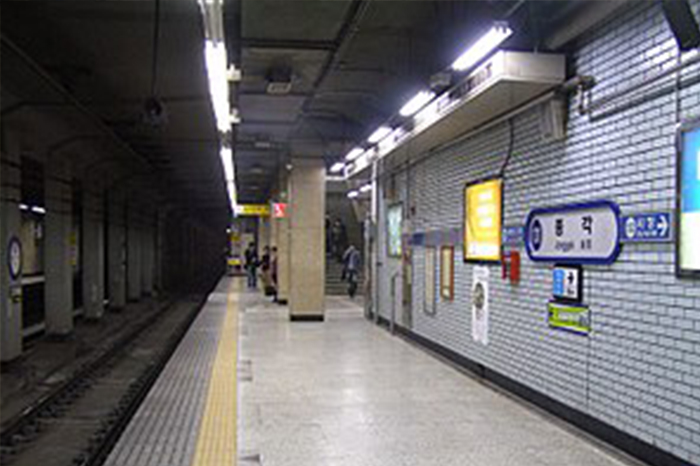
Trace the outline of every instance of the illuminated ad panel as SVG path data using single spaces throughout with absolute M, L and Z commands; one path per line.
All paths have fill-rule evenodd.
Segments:
M 403 212 L 401 204 L 396 204 L 388 208 L 387 215 L 387 227 L 388 255 L 392 257 L 401 257 L 402 253 L 402 224 Z
M 679 172 L 680 178 L 680 206 L 678 242 L 677 252 L 678 268 L 681 273 L 700 273 L 700 124 L 693 127 L 682 130 L 680 142 L 680 162 Z
M 494 179 L 483 182 L 467 185 L 465 190 L 464 241 L 464 260 L 469 261 L 501 261 L 502 207 L 502 179 Z

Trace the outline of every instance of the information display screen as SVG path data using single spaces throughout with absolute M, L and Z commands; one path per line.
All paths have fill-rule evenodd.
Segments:
M 679 150 L 680 154 L 679 167 L 679 225 L 677 255 L 678 269 L 681 274 L 700 274 L 700 123 L 690 127 L 685 127 L 681 130 Z
M 501 261 L 502 209 L 502 179 L 493 179 L 484 182 L 467 185 L 464 196 L 465 209 L 464 234 L 464 260 L 469 261 Z

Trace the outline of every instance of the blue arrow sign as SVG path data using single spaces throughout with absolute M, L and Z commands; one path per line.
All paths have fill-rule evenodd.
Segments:
M 621 217 L 622 242 L 671 242 L 673 239 L 673 220 L 671 212 L 656 212 L 652 213 L 635 214 Z

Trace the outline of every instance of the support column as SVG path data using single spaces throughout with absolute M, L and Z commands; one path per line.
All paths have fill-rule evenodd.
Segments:
M 142 296 L 153 296 L 153 286 L 154 276 L 153 269 L 154 247 L 152 219 L 150 214 L 146 225 L 142 230 L 141 252 L 142 266 Z
M 141 230 L 141 296 L 153 296 L 153 263 L 155 242 L 153 238 L 153 216 L 150 209 L 147 214 L 143 219 L 143 226 Z
M 257 242 L 258 250 L 258 254 L 261 258 L 264 249 L 267 245 L 269 247 L 271 243 L 270 238 L 270 229 L 271 217 L 258 217 L 258 238 Z
M 72 332 L 73 328 L 73 298 L 71 252 L 72 206 L 72 189 L 70 168 L 66 160 L 57 157 L 48 160 L 45 175 L 46 222 L 45 231 L 45 269 L 46 273 L 45 296 L 46 328 L 48 334 L 64 336 Z
M 139 214 L 135 209 L 131 203 L 127 208 L 127 295 L 128 301 L 138 301 L 141 297 L 142 275 L 141 258 L 141 245 L 142 241 L 141 234 L 141 228 Z
M 83 306 L 85 318 L 95 320 L 100 319 L 104 311 L 104 264 L 105 260 L 104 247 L 104 205 L 102 192 L 98 189 L 91 190 L 85 189 L 83 199 L 83 212 L 82 216 L 83 224 L 82 232 L 83 238 L 83 278 Z
M 289 176 L 289 194 L 291 215 L 289 223 L 290 279 L 290 316 L 292 320 L 323 320 L 325 306 L 325 166 L 322 160 L 309 159 L 292 160 L 293 167 Z
M 21 176 L 19 148 L 8 139 L 7 135 L 3 134 L 2 164 L 0 166 L 0 255 L 2 259 L 0 263 L 0 306 L 1 344 L 0 353 L 2 361 L 10 361 L 21 355 L 22 349 L 22 298 L 21 275 L 12 277 L 10 271 L 9 263 L 5 260 L 9 253 L 9 245 L 12 238 L 20 238 L 21 219 L 19 205 L 21 198 Z
M 109 281 L 108 285 L 109 305 L 110 309 L 115 310 L 119 310 L 125 307 L 126 303 L 126 206 L 124 195 L 120 192 L 111 192 L 108 196 L 108 210 L 109 220 L 108 243 L 108 267 Z
M 289 226 L 289 209 L 288 216 L 280 218 L 273 218 L 271 227 L 273 236 L 272 245 L 277 247 L 277 295 L 279 304 L 287 304 L 289 300 L 290 278 Z M 288 180 L 286 168 L 280 172 L 278 180 L 278 187 L 277 200 L 280 202 L 288 202 Z
M 154 275 L 154 288 L 156 292 L 163 292 L 165 282 L 164 277 L 164 259 L 166 255 L 166 251 L 165 247 L 166 243 L 165 239 L 166 223 L 166 214 L 164 210 L 158 210 L 157 217 L 157 221 L 155 235 Z

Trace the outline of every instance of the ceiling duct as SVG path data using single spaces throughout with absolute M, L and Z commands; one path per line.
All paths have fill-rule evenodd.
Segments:
M 273 67 L 268 71 L 267 78 L 267 93 L 273 95 L 283 95 L 290 93 L 292 86 L 292 71 L 290 67 Z

